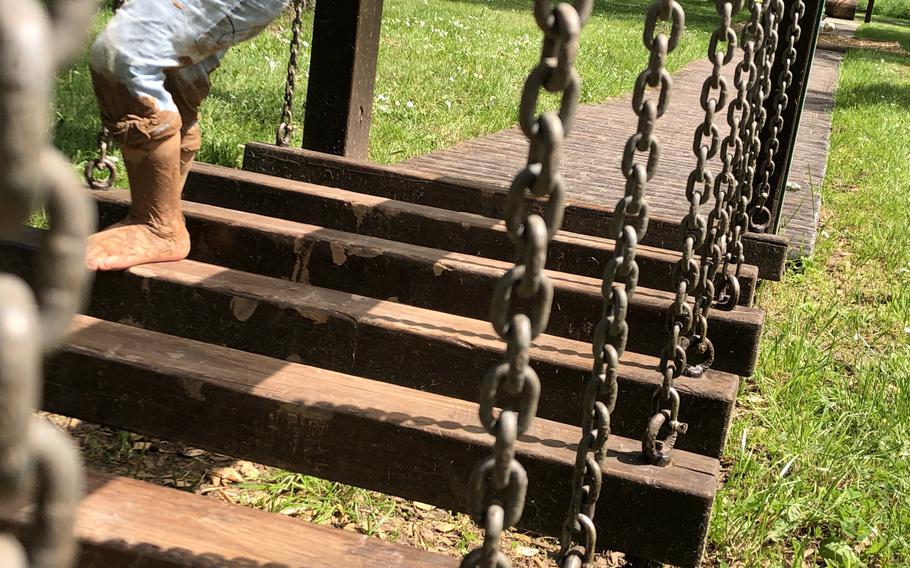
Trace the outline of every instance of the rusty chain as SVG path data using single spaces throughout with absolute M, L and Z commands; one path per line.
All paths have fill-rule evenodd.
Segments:
M 276 130 L 276 145 L 284 147 L 291 146 L 293 129 L 293 112 L 294 96 L 298 63 L 298 55 L 300 43 L 300 32 L 302 20 L 302 14 L 305 7 L 305 0 L 293 0 L 294 16 L 291 29 L 292 35 L 289 46 L 289 56 L 281 121 Z
M 493 454 L 480 462 L 472 472 L 468 487 L 470 515 L 486 531 L 482 546 L 468 553 L 461 562 L 463 568 L 508 568 L 511 562 L 499 548 L 501 532 L 518 522 L 522 514 L 527 486 L 527 473 L 514 456 L 516 439 L 526 432 L 536 413 L 540 391 L 540 380 L 529 363 L 531 342 L 546 329 L 553 298 L 553 284 L 544 272 L 548 244 L 562 223 L 565 188 L 559 171 L 563 140 L 571 129 L 580 93 L 580 78 L 575 67 L 580 31 L 590 16 L 593 0 L 578 0 L 575 4 L 561 3 L 554 6 L 547 0 L 535 0 L 534 16 L 544 35 L 540 61 L 530 73 L 523 87 L 519 109 L 519 125 L 530 143 L 526 167 L 518 172 L 511 184 L 505 208 L 506 226 L 510 240 L 516 245 L 516 264 L 496 282 L 490 309 L 491 322 L 495 331 L 507 344 L 505 361 L 489 370 L 481 383 L 479 406 L 480 421 L 488 433 L 495 437 Z M 562 94 L 558 112 L 537 112 L 540 90 Z M 547 199 L 542 216 L 527 211 L 528 194 Z M 513 293 L 527 305 L 524 313 L 515 310 L 512 305 Z M 494 407 L 501 404 L 501 410 L 496 415 Z
M 715 208 L 709 219 L 709 226 L 716 221 L 717 233 L 717 249 L 722 259 L 722 268 L 715 273 L 714 290 L 714 307 L 725 310 L 733 310 L 739 304 L 740 288 L 738 277 L 729 268 L 740 256 L 744 257 L 740 231 L 733 220 L 740 202 L 738 177 L 742 172 L 745 159 L 745 141 L 748 137 L 747 130 L 752 118 L 752 101 L 750 96 L 758 79 L 758 69 L 755 61 L 756 47 L 764 41 L 764 32 L 762 24 L 763 10 L 762 2 L 749 1 L 750 17 L 742 32 L 742 58 L 735 69 L 734 80 L 737 96 L 728 106 L 727 120 L 729 131 L 721 145 L 722 170 L 715 180 Z
M 661 354 L 661 369 L 665 374 L 669 360 L 673 359 L 674 370 L 693 377 L 701 376 L 713 363 L 714 347 L 708 336 L 708 313 L 714 298 L 714 280 L 718 269 L 721 265 L 723 253 L 718 238 L 725 230 L 724 217 L 725 193 L 716 189 L 715 177 L 708 168 L 708 163 L 721 149 L 725 163 L 730 160 L 726 147 L 722 144 L 720 129 L 715 122 L 715 115 L 726 107 L 729 87 L 726 78 L 722 75 L 724 66 L 733 61 L 738 40 L 731 20 L 742 8 L 742 0 L 716 0 L 714 5 L 721 20 L 710 38 L 707 56 L 712 65 L 712 71 L 703 83 L 700 96 L 700 105 L 705 113 L 704 121 L 695 128 L 693 150 L 697 163 L 687 179 L 686 194 L 690 207 L 681 224 L 678 243 L 683 255 L 674 267 L 673 278 L 677 292 L 671 310 L 674 316 L 668 319 L 668 342 Z M 699 207 L 710 200 L 713 191 L 716 205 L 707 218 L 699 212 Z M 689 307 L 686 302 L 689 295 L 694 296 L 693 306 Z M 677 357 L 678 347 L 686 354 L 684 358 Z
M 752 201 L 754 181 L 758 156 L 761 151 L 761 134 L 767 119 L 767 111 L 763 105 L 772 88 L 771 71 L 778 43 L 778 27 L 785 8 L 783 0 L 767 0 L 757 10 L 761 11 L 759 23 L 750 22 L 751 32 L 754 38 L 754 45 L 758 46 L 755 51 L 755 67 L 757 75 L 749 94 L 749 115 L 741 132 L 743 154 L 739 163 L 733 213 L 731 217 L 731 229 L 728 242 L 731 247 L 725 255 L 723 274 L 729 274 L 732 268 L 733 275 L 738 281 L 745 258 L 742 240 L 749 227 L 749 205 Z M 732 297 L 722 304 L 728 309 L 733 309 Z
M 0 234 L 15 233 L 35 207 L 45 202 L 51 226 L 37 252 L 33 288 L 19 277 L 0 273 L 0 503 L 15 501 L 34 490 L 34 514 L 21 541 L 8 534 L 0 534 L 0 552 L 5 568 L 66 568 L 72 564 L 76 551 L 73 529 L 75 511 L 82 489 L 82 468 L 76 447 L 66 435 L 33 415 L 41 399 L 43 358 L 55 349 L 84 298 L 89 279 L 84 260 L 86 238 L 94 228 L 92 202 L 74 177 L 66 159 L 50 146 L 48 128 L 51 88 L 55 70 L 70 60 L 78 50 L 96 7 L 91 0 L 58 0 L 47 3 L 47 15 L 35 0 L 9 0 L 10 5 L 0 12 L 0 204 Z
M 805 2 L 798 0 L 790 6 L 790 24 L 786 32 L 787 38 L 787 46 L 782 54 L 781 62 L 782 66 L 777 81 L 773 112 L 770 124 L 771 130 L 766 153 L 763 161 L 761 181 L 758 194 L 750 206 L 749 217 L 750 228 L 755 231 L 765 232 L 772 218 L 772 213 L 765 204 L 770 194 L 770 178 L 774 174 L 776 166 L 773 159 L 780 147 L 780 133 L 784 126 L 783 114 L 790 102 L 787 92 L 791 85 L 794 78 L 791 67 L 797 56 L 797 52 L 795 46 L 801 35 L 802 30 L 799 24 L 806 11 Z
M 98 157 L 88 161 L 83 172 L 86 185 L 95 190 L 104 190 L 112 188 L 116 182 L 117 176 L 116 162 L 108 155 L 108 151 L 112 147 L 113 139 L 109 129 L 102 125 L 97 135 L 97 149 Z M 110 7 L 114 13 L 123 5 L 124 0 L 113 0 Z M 99 178 L 95 176 L 107 171 L 107 177 Z
M 677 46 L 684 24 L 683 9 L 673 0 L 658 0 L 649 9 L 645 29 L 645 45 L 651 50 L 651 61 L 648 68 L 639 76 L 633 96 L 633 107 L 639 117 L 639 132 L 631 137 L 625 149 L 623 170 L 627 180 L 626 197 L 617 205 L 613 224 L 624 223 L 623 215 L 639 213 L 632 222 L 614 231 L 617 243 L 614 259 L 608 266 L 608 270 L 628 264 L 631 270 L 622 269 L 617 273 L 627 272 L 626 289 L 620 294 L 620 288 L 613 284 L 614 274 L 604 273 L 604 286 L 609 281 L 612 287 L 612 292 L 605 291 L 605 317 L 598 326 L 599 333 L 595 331 L 595 373 L 599 370 L 605 357 L 611 364 L 614 350 L 621 356 L 628 333 L 628 324 L 624 321 L 628 298 L 635 289 L 638 269 L 634 261 L 635 245 L 644 236 L 647 224 L 647 205 L 643 198 L 643 192 L 646 181 L 650 180 L 656 168 L 660 145 L 652 134 L 655 120 L 663 115 L 668 105 L 671 81 L 664 64 L 667 56 Z M 673 345 L 669 357 L 662 356 L 659 369 L 665 376 L 662 387 L 655 391 L 653 398 L 654 416 L 650 419 L 642 443 L 643 454 L 648 463 L 661 464 L 666 461 L 679 433 L 684 433 L 688 426 L 678 421 L 679 398 L 673 385 L 673 378 L 681 374 L 685 366 L 685 352 L 679 345 L 679 333 L 670 334 L 668 345 Z M 686 295 L 678 296 L 668 313 L 668 325 L 675 330 L 688 330 L 691 325 L 691 310 L 686 303 Z M 654 37 L 657 17 L 671 23 L 670 38 L 661 33 Z M 658 100 L 643 101 L 645 83 L 652 88 L 659 85 L 661 90 Z M 634 163 L 636 151 L 649 151 L 647 166 Z M 657 440 L 665 421 L 668 433 L 664 439 Z M 599 341 L 601 333 L 610 337 L 609 343 L 603 346 Z M 665 402 L 671 403 L 671 409 L 666 411 L 661 408 Z M 679 282 L 677 293 L 685 286 Z M 616 343 L 614 337 L 622 340 L 621 344 Z M 636 201 L 641 202 L 641 207 L 634 206 Z M 607 307 L 613 308 L 608 316 Z

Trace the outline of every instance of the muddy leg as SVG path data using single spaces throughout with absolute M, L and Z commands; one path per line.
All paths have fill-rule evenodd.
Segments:
M 131 186 L 132 202 L 128 217 L 106 230 L 94 235 L 89 239 L 86 263 L 91 270 L 119 270 L 146 263 L 179 260 L 188 256 L 190 243 L 180 206 L 182 187 L 181 162 L 181 120 L 178 113 L 159 111 L 153 101 L 141 100 L 131 96 L 123 85 L 114 84 L 100 76 L 92 74 L 102 111 L 102 115 L 120 145 Z

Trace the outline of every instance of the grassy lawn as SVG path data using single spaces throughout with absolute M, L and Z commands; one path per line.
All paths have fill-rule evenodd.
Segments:
M 874 7 L 873 20 L 877 20 L 879 16 L 885 16 L 895 18 L 899 18 L 910 19 L 910 3 L 905 0 L 876 0 Z M 869 0 L 858 0 L 857 5 L 858 11 L 866 11 Z
M 845 57 L 838 89 L 827 176 L 823 188 L 823 219 L 816 254 L 790 270 L 782 283 L 765 283 L 758 302 L 768 312 L 758 372 L 742 391 L 726 458 L 730 468 L 717 502 L 711 537 L 717 560 L 739 565 L 910 566 L 910 272 L 910 135 L 910 58 L 856 50 Z M 910 41 L 910 26 L 875 24 L 859 29 L 862 37 Z
M 827 177 L 823 186 L 823 221 L 815 255 L 790 268 L 782 283 L 765 283 L 757 301 L 768 313 L 758 372 L 744 384 L 724 464 L 727 477 L 718 495 L 710 536 L 708 564 L 719 566 L 910 566 L 910 237 L 910 58 L 857 50 L 847 55 L 841 72 Z M 522 80 L 539 53 L 539 36 L 525 1 L 386 0 L 370 155 L 374 161 L 393 162 L 513 125 Z M 361 490 L 269 469 L 235 498 L 243 503 L 456 554 L 475 544 L 480 535 L 467 519 Z M 203 161 L 238 166 L 244 143 L 250 140 L 272 141 L 283 89 L 289 20 L 285 17 L 256 39 L 233 50 L 215 76 L 213 92 L 203 109 Z M 583 39 L 579 58 L 585 102 L 598 102 L 628 90 L 647 56 L 640 44 L 641 16 L 648 2 L 599 1 Z M 62 74 L 58 83 L 56 143 L 78 164 L 92 156 L 98 121 L 84 61 Z M 714 22 L 712 2 L 687 3 L 689 33 L 669 63 L 674 70 L 703 54 Z M 891 19 L 860 27 L 860 37 L 895 40 L 910 49 L 910 27 Z M 519 558 L 529 549 L 551 550 L 553 544 L 513 534 L 510 541 Z M 302 117 L 304 85 L 300 85 L 296 116 Z M 879 0 L 876 13 L 886 15 L 892 2 Z M 109 444 L 96 450 L 111 459 Z M 109 15 L 99 16 L 96 32 Z

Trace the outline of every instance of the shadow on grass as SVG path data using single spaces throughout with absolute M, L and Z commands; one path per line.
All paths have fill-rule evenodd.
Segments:
M 910 84 L 904 83 L 897 83 L 884 76 L 877 80 L 861 82 L 840 88 L 837 93 L 837 106 L 841 109 L 857 108 L 879 104 L 892 104 L 897 105 L 905 110 L 910 110 Z M 863 60 L 876 64 L 882 62 L 903 65 L 906 69 L 906 73 L 910 74 L 910 57 L 899 56 L 871 50 L 863 50 L 851 53 L 851 59 L 856 60 Z
M 901 21 L 901 20 L 890 19 L 886 22 L 874 22 L 870 24 L 864 24 L 856 31 L 856 37 L 864 39 L 884 41 L 892 41 L 896 42 L 904 49 L 910 51 L 910 22 Z

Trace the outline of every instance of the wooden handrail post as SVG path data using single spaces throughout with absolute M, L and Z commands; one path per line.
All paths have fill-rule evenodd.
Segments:
M 303 148 L 353 158 L 367 158 L 383 2 L 382 0 L 321 0 L 316 2 L 311 57 L 304 122 Z

